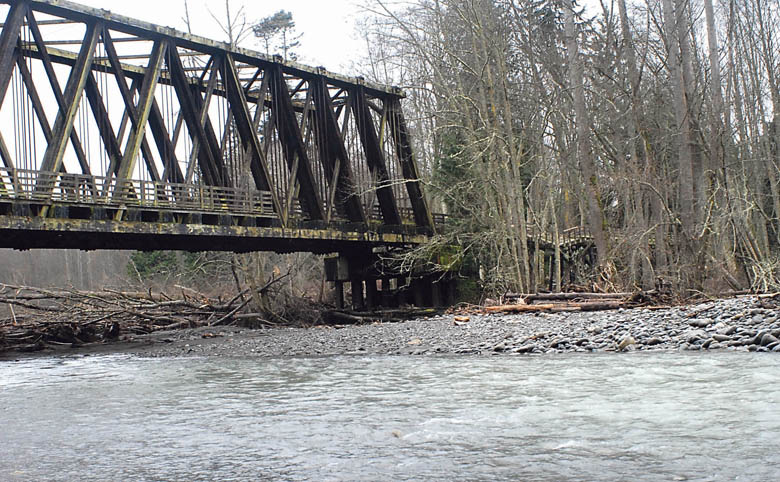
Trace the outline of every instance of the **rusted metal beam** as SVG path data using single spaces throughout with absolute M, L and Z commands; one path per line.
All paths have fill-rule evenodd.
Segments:
M 20 38 L 20 30 L 29 6 L 27 2 L 17 2 L 12 4 L 4 25 L 0 34 L 0 105 L 2 105 L 6 93 L 12 76 L 16 59 L 16 48 Z
M 355 121 L 368 165 L 376 181 L 375 189 L 384 223 L 390 225 L 398 225 L 402 224 L 399 208 L 392 189 L 391 182 L 388 172 L 384 155 L 366 99 L 366 91 L 360 86 L 354 86 L 350 93 Z
M 315 107 L 314 114 L 315 123 L 318 134 L 318 150 L 326 175 L 329 180 L 329 207 L 335 204 L 338 210 L 352 222 L 367 223 L 367 218 L 356 190 L 350 159 L 345 146 L 343 140 L 327 85 L 323 78 L 312 82 L 311 88 Z
M 64 94 L 65 110 L 60 108 L 52 130 L 52 140 L 45 151 L 40 171 L 56 172 L 60 169 L 65 151 L 86 83 L 90 73 L 91 65 L 99 35 L 99 25 L 96 21 L 87 25 L 87 29 L 77 61 L 72 70 L 68 80 Z
M 286 219 L 281 215 L 282 211 L 277 194 L 270 175 L 267 162 L 260 145 L 255 125 L 250 116 L 248 105 L 241 86 L 235 64 L 231 56 L 227 54 L 224 60 L 224 81 L 232 114 L 235 121 L 243 149 L 248 150 L 250 155 L 250 167 L 257 189 L 270 191 L 273 200 L 274 208 L 280 215 L 283 225 L 286 224 Z
M 396 99 L 387 99 L 385 103 L 385 111 L 389 118 L 390 133 L 395 143 L 395 149 L 401 165 L 407 191 L 412 207 L 415 223 L 419 226 L 427 228 L 435 233 L 435 225 L 425 197 L 420 186 L 420 177 L 411 144 L 409 132 L 401 109 L 400 102 Z
M 155 89 L 160 75 L 167 46 L 162 42 L 157 41 L 154 46 L 147 68 L 147 72 L 139 94 L 139 98 L 136 112 L 136 120 L 125 147 L 117 175 L 118 182 L 115 189 L 114 196 L 121 195 L 124 188 L 124 181 L 129 178 L 135 167 L 135 161 L 143 140 L 154 97 Z
M 291 170 L 291 175 L 296 176 L 301 185 L 301 193 L 300 202 L 309 219 L 316 220 L 325 220 L 325 213 L 314 178 L 309 159 L 292 103 L 289 90 L 280 69 L 271 69 L 265 74 L 271 76 L 271 89 L 275 112 L 277 119 L 277 129 L 288 166 Z

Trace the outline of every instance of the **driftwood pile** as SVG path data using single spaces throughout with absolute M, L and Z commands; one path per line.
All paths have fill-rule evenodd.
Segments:
M 180 288 L 177 297 L 161 292 L 130 292 L 107 289 L 100 291 L 83 291 L 72 289 L 48 289 L 0 284 L 0 308 L 5 307 L 4 314 L 0 315 L 0 350 L 37 351 L 49 346 L 79 346 L 113 340 L 128 334 L 147 334 L 157 331 L 231 324 L 237 321 L 251 319 L 258 323 L 273 324 L 264 320 L 261 314 L 244 312 L 251 299 L 247 290 L 228 300 L 212 299 L 191 290 Z

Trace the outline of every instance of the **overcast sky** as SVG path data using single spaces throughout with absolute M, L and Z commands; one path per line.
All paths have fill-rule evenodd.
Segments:
M 359 58 L 362 45 L 355 32 L 355 23 L 359 10 L 354 0 L 230 0 L 231 8 L 234 12 L 243 6 L 248 22 L 254 22 L 283 9 L 291 12 L 299 33 L 303 34 L 299 51 L 301 62 L 313 66 L 323 66 L 334 72 L 349 74 L 350 62 Z M 115 13 L 180 30 L 186 30 L 184 20 L 184 0 L 73 0 L 77 3 L 109 10 Z M 225 0 L 188 0 L 190 15 L 194 34 L 217 40 L 228 40 L 210 13 L 222 20 L 225 16 Z M 241 44 L 245 47 L 262 50 L 253 37 Z

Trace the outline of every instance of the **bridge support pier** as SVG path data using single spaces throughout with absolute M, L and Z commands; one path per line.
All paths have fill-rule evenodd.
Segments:
M 335 293 L 335 304 L 339 309 L 345 306 L 344 283 L 350 283 L 351 305 L 354 310 L 372 310 L 378 308 L 395 308 L 404 303 L 412 304 L 418 307 L 438 307 L 453 304 L 455 300 L 454 284 L 448 276 L 441 277 L 440 274 L 415 276 L 409 273 L 399 273 L 395 275 L 388 275 L 387 271 L 376 267 L 377 256 L 371 254 L 364 256 L 342 256 L 327 258 L 325 262 L 326 280 L 334 283 Z M 381 281 L 381 287 L 377 285 Z
M 364 295 L 363 285 L 363 281 L 359 279 L 351 279 L 352 306 L 353 310 L 360 311 L 365 308 Z

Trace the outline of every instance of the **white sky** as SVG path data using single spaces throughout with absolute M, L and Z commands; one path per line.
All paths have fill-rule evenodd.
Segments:
M 355 22 L 360 11 L 353 0 L 231 0 L 231 14 L 243 6 L 248 22 L 252 23 L 281 10 L 291 11 L 298 32 L 303 34 L 298 52 L 300 62 L 312 66 L 324 66 L 330 71 L 350 75 L 358 75 L 349 71 L 351 62 L 360 58 L 363 43 L 357 37 Z M 184 0 L 72 0 L 78 3 L 156 24 L 186 31 L 184 19 Z M 209 11 L 221 20 L 225 18 L 225 0 L 188 0 L 194 34 L 216 40 L 228 40 Z M 259 42 L 250 37 L 241 46 L 262 51 Z

